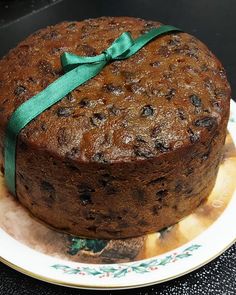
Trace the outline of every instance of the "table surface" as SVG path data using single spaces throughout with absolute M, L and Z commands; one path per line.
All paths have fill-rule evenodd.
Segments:
M 28 35 L 38 29 L 65 20 L 81 20 L 87 18 L 108 15 L 120 15 L 135 16 L 159 21 L 179 27 L 202 40 L 216 55 L 222 62 L 227 72 L 232 88 L 233 96 L 236 90 L 236 43 L 235 39 L 236 33 L 236 0 L 200 0 L 196 1 L 182 0 L 121 0 L 117 1 L 107 0 L 34 0 L 4 1 L 0 0 L 0 57 L 7 53 L 7 51 Z M 133 294 L 147 295 L 161 294 L 181 295 L 204 294 L 236 294 L 236 243 L 222 255 L 198 270 L 182 277 L 159 285 L 136 289 L 129 291 Z M 27 295 L 37 294 L 41 295 L 64 294 L 94 294 L 94 291 L 77 290 L 51 285 L 28 277 L 15 271 L 0 263 L 0 294 L 9 295 L 7 294 Z M 101 291 L 97 293 L 112 294 L 127 294 L 126 291 Z

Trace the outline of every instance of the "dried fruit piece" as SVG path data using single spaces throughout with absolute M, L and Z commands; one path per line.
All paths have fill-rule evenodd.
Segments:
M 105 90 L 116 95 L 119 95 L 123 93 L 124 92 L 121 86 L 112 84 L 108 84 L 104 86 Z
M 141 116 L 144 117 L 148 117 L 153 115 L 154 114 L 154 110 L 152 106 L 151 105 L 147 105 L 143 107 L 141 111 Z
M 148 146 L 134 146 L 134 154 L 139 157 L 141 157 L 148 158 L 153 157 L 153 153 L 152 152 Z
M 173 89 L 169 89 L 169 90 L 165 96 L 165 98 L 169 101 L 175 96 L 176 92 L 176 90 L 172 88 Z
M 87 98 L 83 98 L 79 103 L 79 104 L 81 108 L 88 107 L 92 104 L 91 103 L 89 99 Z
M 163 153 L 169 151 L 170 149 L 169 143 L 168 145 L 165 141 L 164 143 L 164 140 L 158 140 L 160 139 L 156 140 L 155 139 L 154 145 L 155 143 L 155 148 L 159 150 L 159 151 Z
M 104 120 L 105 122 L 106 116 L 102 113 L 96 113 L 92 115 L 94 116 L 90 118 L 91 123 L 95 126 L 99 126 Z
M 108 162 L 105 158 L 104 154 L 101 152 L 99 152 L 95 154 L 94 155 L 92 158 L 95 162 L 103 163 L 107 163 Z
M 110 184 L 114 179 L 115 178 L 111 175 L 107 173 L 105 174 L 103 174 L 101 178 L 100 180 L 99 178 L 99 183 L 103 186 L 105 187 L 106 186 Z
M 58 130 L 57 137 L 58 144 L 62 146 L 65 145 L 67 145 L 69 143 L 70 139 L 70 135 L 69 131 L 66 127 L 62 127 L 64 128 L 61 128 Z
M 93 56 L 97 54 L 96 49 L 91 46 L 87 44 L 79 44 L 76 49 L 79 51 L 81 51 L 87 56 Z
M 15 95 L 19 96 L 26 92 L 26 88 L 24 86 L 21 85 L 17 86 L 17 87 L 14 92 Z
M 202 104 L 201 100 L 197 95 L 193 94 L 194 95 L 190 95 L 189 97 L 192 104 L 196 107 L 200 107 Z
M 70 108 L 60 107 L 59 107 L 56 112 L 57 116 L 60 117 L 69 117 L 71 114 L 71 110 Z
M 77 28 L 77 24 L 75 23 L 70 23 L 67 27 L 68 30 L 75 31 Z
M 83 206 L 85 206 L 89 204 L 92 204 L 91 194 L 88 192 L 84 192 L 86 193 L 82 193 L 79 197 L 81 202 Z
M 38 63 L 38 68 L 41 73 L 45 75 L 49 74 L 54 75 L 55 75 L 55 72 L 53 68 L 51 63 L 45 60 L 40 60 Z
M 41 181 L 41 187 L 42 189 L 50 192 L 55 191 L 55 190 L 53 186 L 53 185 L 46 181 Z
M 198 133 L 193 131 L 190 127 L 188 130 L 189 136 L 191 143 L 195 143 L 195 142 L 199 141 L 200 137 Z
M 150 63 L 151 66 L 157 68 L 155 67 L 159 67 L 161 63 L 159 61 L 155 61 L 155 62 Z
M 146 89 L 138 83 L 134 83 L 130 86 L 130 90 L 135 94 L 144 94 L 146 91 Z
M 170 53 L 170 51 L 168 47 L 164 45 L 162 46 L 158 49 L 158 54 L 164 57 L 169 57 Z
M 80 148 L 78 147 L 73 147 L 70 151 L 66 153 L 66 157 L 72 159 L 76 158 L 76 155 L 77 157 L 80 153 Z
M 119 115 L 120 113 L 120 109 L 115 106 L 116 105 L 112 105 L 108 107 L 108 109 L 112 115 L 113 114 L 115 116 Z
M 206 117 L 199 119 L 194 122 L 194 125 L 198 127 L 203 127 L 207 128 L 208 132 L 209 130 L 210 132 L 215 125 L 216 127 L 217 121 L 215 117 Z
M 186 120 L 187 117 L 185 112 L 183 108 L 178 108 L 178 115 L 181 120 Z
M 54 30 L 52 31 L 51 31 L 43 35 L 42 38 L 45 40 L 54 40 L 58 38 L 60 34 L 59 35 L 58 31 Z
M 166 180 L 166 177 L 159 177 L 149 182 L 148 185 L 153 185 L 160 184 L 166 182 L 167 178 Z
M 168 195 L 168 191 L 166 190 L 161 190 L 156 192 L 156 195 L 159 201 L 160 200 L 162 199 Z

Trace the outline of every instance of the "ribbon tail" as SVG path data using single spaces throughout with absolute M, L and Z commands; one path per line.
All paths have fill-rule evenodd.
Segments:
M 59 101 L 70 92 L 79 86 L 95 76 L 103 69 L 107 62 L 102 61 L 102 62 L 94 64 L 88 64 L 82 65 L 70 71 L 56 80 L 41 92 L 32 97 L 31 99 L 26 101 L 18 107 L 12 115 L 7 126 L 4 146 L 5 146 L 4 164 L 5 172 L 5 180 L 9 190 L 11 193 L 16 194 L 15 172 L 16 162 L 16 153 L 17 139 L 18 135 L 22 129 L 36 117 L 44 111 Z
M 180 32 L 183 31 L 175 27 L 168 25 L 163 25 L 163 26 L 156 28 L 154 28 L 147 33 L 141 36 L 134 40 L 134 44 L 123 54 L 119 57 L 116 59 L 125 59 L 131 56 L 141 49 L 143 47 L 152 40 L 156 38 L 156 37 L 172 31 Z

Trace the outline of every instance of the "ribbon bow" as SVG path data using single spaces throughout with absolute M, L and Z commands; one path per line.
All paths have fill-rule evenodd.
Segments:
M 10 192 L 15 195 L 16 193 L 15 175 L 16 165 L 16 148 L 18 135 L 23 128 L 36 117 L 51 106 L 59 101 L 70 92 L 79 86 L 95 76 L 109 63 L 112 61 L 125 59 L 133 55 L 154 38 L 165 33 L 172 31 L 182 31 L 174 26 L 165 25 L 151 30 L 147 33 L 134 40 L 128 32 L 124 33 L 113 42 L 111 46 L 101 53 L 100 55 L 88 57 L 84 56 L 80 56 L 70 53 L 64 53 L 61 57 L 61 63 L 65 74 L 52 83 L 42 91 L 20 105 L 13 113 L 7 125 L 5 139 L 4 163 L 5 171 L 5 181 Z

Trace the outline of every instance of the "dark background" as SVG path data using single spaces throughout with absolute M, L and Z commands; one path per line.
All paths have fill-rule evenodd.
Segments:
M 236 81 L 235 77 L 236 69 L 236 0 L 230 0 L 115 0 L 48 0 L 0 1 L 0 57 L 7 53 L 9 49 L 14 47 L 18 42 L 37 29 L 65 20 L 79 20 L 106 15 L 119 15 L 135 16 L 158 21 L 179 27 L 202 40 L 217 56 L 222 62 L 227 72 L 232 87 L 233 97 L 236 92 Z M 181 278 L 162 284 L 130 291 L 131 294 L 148 295 L 161 294 L 180 295 L 236 294 L 236 245 L 234 245 L 217 259 L 198 270 Z M 62 287 L 50 285 L 28 277 L 17 272 L 0 263 L 0 294 L 29 295 L 37 294 L 42 295 L 63 294 L 127 294 L 127 291 L 88 291 L 68 289 Z M 224 233 L 219 233 L 219 237 Z

